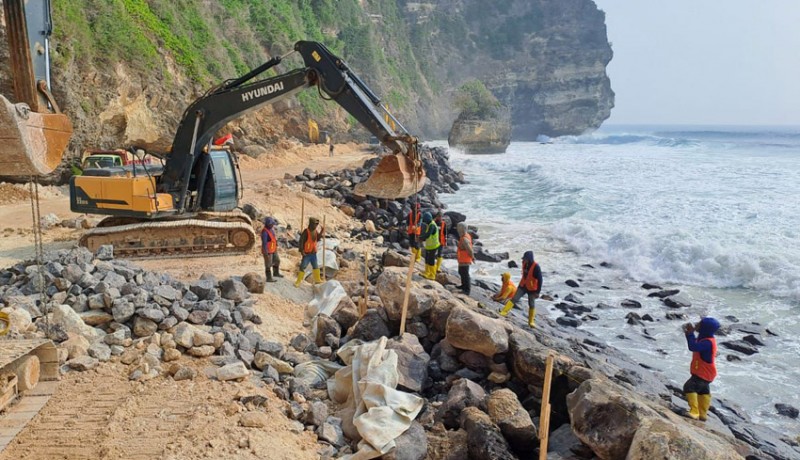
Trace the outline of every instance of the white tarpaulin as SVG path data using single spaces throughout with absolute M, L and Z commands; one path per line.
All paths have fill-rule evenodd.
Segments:
M 340 302 L 347 294 L 340 282 L 331 280 L 324 283 L 317 285 L 318 287 L 314 289 L 314 296 L 307 306 L 305 312 L 305 320 L 310 321 L 317 317 L 320 313 L 331 316 L 335 311 Z M 313 322 L 311 331 L 312 337 L 316 337 L 316 322 Z
M 324 272 L 326 278 L 333 278 L 339 270 L 339 266 L 336 252 L 335 250 L 339 245 L 338 239 L 326 238 L 324 246 L 326 251 L 324 251 L 322 241 L 317 242 L 317 259 L 319 267 L 323 269 L 323 252 L 324 252 Z M 312 268 L 310 264 L 305 269 L 306 278 L 312 274 Z
M 353 423 L 362 438 L 358 445 L 358 451 L 352 455 L 341 457 L 350 460 L 366 460 L 379 457 L 395 447 L 395 439 L 407 430 L 422 408 L 424 403 L 423 399 L 415 395 L 397 390 L 399 376 L 397 371 L 398 357 L 395 351 L 386 349 L 387 337 L 382 337 L 375 341 L 363 344 L 358 341 L 349 342 L 338 351 L 339 356 L 347 366 L 337 371 L 333 378 L 328 381 L 328 390 L 331 400 L 354 410 Z

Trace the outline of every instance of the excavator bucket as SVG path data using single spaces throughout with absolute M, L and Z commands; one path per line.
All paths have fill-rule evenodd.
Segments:
M 46 175 L 52 172 L 59 165 L 73 130 L 71 122 L 64 114 L 39 113 L 31 111 L 26 104 L 14 104 L 0 95 L 0 176 Z
M 425 186 L 425 173 L 421 167 L 417 167 L 412 159 L 405 155 L 399 154 L 393 154 L 384 156 L 367 181 L 356 185 L 354 192 L 359 195 L 388 199 L 406 198 L 420 191 Z

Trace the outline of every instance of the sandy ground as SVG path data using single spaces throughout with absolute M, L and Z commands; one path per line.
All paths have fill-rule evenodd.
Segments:
M 0 456 L 0 460 L 25 459 L 141 458 L 192 459 L 210 458 L 247 459 L 255 458 L 288 459 L 318 458 L 314 433 L 292 430 L 292 423 L 283 413 L 284 402 L 279 400 L 257 379 L 242 383 L 224 383 L 209 379 L 204 374 L 211 364 L 184 357 L 182 361 L 198 368 L 197 380 L 176 382 L 169 378 L 159 378 L 143 383 L 129 382 L 127 366 L 108 363 L 93 371 L 66 374 L 52 399 Z M 280 153 L 257 159 L 241 158 L 240 163 L 245 184 L 244 203 L 251 203 L 296 230 L 300 222 L 301 209 L 326 221 L 329 233 L 342 238 L 342 246 L 360 253 L 372 249 L 369 243 L 346 241 L 351 227 L 360 225 L 324 200 L 300 191 L 298 186 L 278 184 L 285 174 L 300 174 L 306 166 L 321 172 L 359 165 L 371 155 L 365 147 L 352 144 L 337 144 L 335 157 L 329 159 L 327 145 L 304 147 L 286 142 Z M 258 330 L 268 339 L 285 343 L 296 334 L 305 330 L 302 324 L 304 307 L 312 295 L 310 284 L 297 289 L 292 286 L 299 254 L 288 250 L 281 253 L 284 277 L 277 283 L 267 283 L 267 292 L 257 295 L 256 312 L 264 319 Z M 263 273 L 263 261 L 257 247 L 248 255 L 135 262 L 145 269 L 166 272 L 182 280 L 194 280 L 204 273 L 211 273 L 220 278 L 243 275 L 248 272 Z M 19 193 L 0 202 L 0 266 L 6 267 L 33 255 L 30 204 L 25 193 Z M 246 409 L 236 400 L 238 396 L 258 394 L 270 398 L 266 410 L 269 423 L 265 428 L 246 428 L 239 426 L 239 418 Z M 42 216 L 53 213 L 62 219 L 78 217 L 69 211 L 68 197 L 51 190 L 40 202 Z M 72 247 L 82 231 L 54 227 L 44 232 L 45 250 Z M 360 279 L 364 265 L 357 261 L 344 264 L 339 277 L 346 279 Z

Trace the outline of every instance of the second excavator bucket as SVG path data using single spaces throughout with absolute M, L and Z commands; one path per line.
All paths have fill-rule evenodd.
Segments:
M 64 114 L 39 113 L 31 111 L 26 104 L 15 104 L 0 95 L 0 176 L 48 175 L 61 163 L 63 153 L 73 131 L 72 124 Z
M 406 198 L 418 192 L 424 187 L 426 177 L 423 169 L 410 158 L 402 154 L 392 154 L 384 156 L 367 181 L 357 184 L 354 191 L 358 195 L 389 199 Z

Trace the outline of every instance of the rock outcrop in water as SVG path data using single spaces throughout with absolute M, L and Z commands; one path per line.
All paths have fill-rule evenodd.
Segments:
M 448 138 L 448 144 L 452 147 L 459 148 L 470 154 L 481 154 L 504 153 L 511 141 L 511 127 L 507 120 L 456 120 L 453 125 Z

